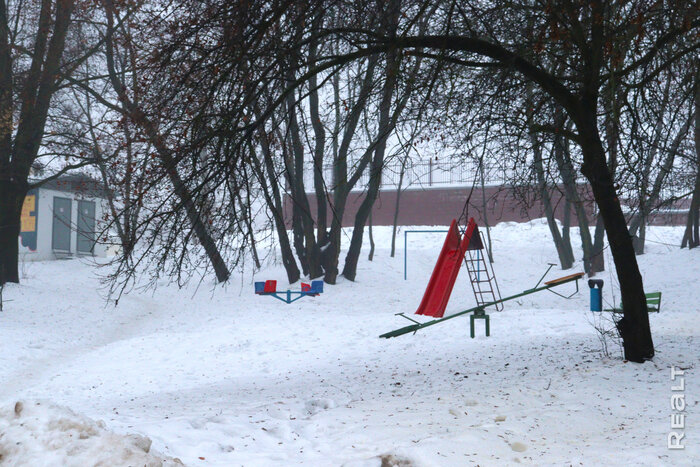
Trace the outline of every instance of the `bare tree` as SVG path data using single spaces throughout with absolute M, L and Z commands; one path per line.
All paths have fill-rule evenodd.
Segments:
M 179 173 L 178 166 L 179 161 L 189 150 L 181 148 L 179 152 L 174 150 L 168 143 L 168 137 L 163 132 L 157 122 L 145 112 L 142 104 L 130 95 L 127 88 L 121 78 L 115 64 L 116 48 L 114 39 L 117 34 L 122 33 L 127 50 L 134 40 L 123 27 L 119 32 L 116 25 L 121 21 L 114 21 L 119 12 L 112 0 L 104 0 L 105 12 L 107 20 L 105 58 L 109 80 L 119 100 L 120 105 L 114 105 L 101 100 L 105 104 L 119 112 L 133 124 L 139 128 L 140 132 L 154 148 L 154 155 L 159 159 L 164 173 L 172 185 L 174 193 L 185 212 L 188 221 L 194 234 L 205 251 L 207 256 L 219 282 L 224 282 L 229 278 L 230 273 L 210 229 L 206 224 L 205 216 L 201 206 L 197 206 L 196 195 Z M 203 185 L 199 185 L 198 191 L 208 188 Z M 140 94 L 134 93 L 135 98 Z M 136 69 L 131 71 L 136 74 Z
M 83 166 L 88 162 L 74 157 L 42 180 L 30 180 L 31 168 L 40 157 L 39 153 L 46 134 L 47 120 L 52 109 L 52 101 L 59 92 L 64 76 L 69 74 L 82 63 L 91 51 L 85 47 L 74 47 L 66 54 L 66 46 L 74 17 L 90 13 L 83 7 L 76 13 L 74 0 L 43 0 L 39 2 L 0 1 L 0 271 L 0 282 L 19 282 L 18 263 L 18 238 L 20 231 L 20 218 L 23 201 L 28 190 L 71 169 Z
M 562 7 L 539 10 L 493 8 L 470 5 L 465 9 L 458 3 L 449 2 L 446 6 L 452 20 L 440 34 L 412 35 L 407 31 L 395 38 L 370 29 L 364 34 L 366 54 L 375 54 L 377 49 L 386 50 L 399 48 L 408 52 L 420 48 L 440 51 L 454 60 L 461 60 L 467 66 L 479 66 L 478 59 L 482 58 L 490 64 L 511 69 L 528 81 L 533 82 L 563 108 L 577 129 L 566 135 L 579 146 L 583 157 L 582 172 L 589 182 L 604 223 L 620 282 L 624 316 L 617 324 L 624 341 L 625 357 L 633 361 L 642 362 L 654 356 L 642 280 L 627 225 L 607 162 L 606 153 L 599 130 L 598 114 L 602 86 L 613 77 L 618 80 L 634 79 L 639 83 L 652 79 L 672 62 L 698 48 L 697 41 L 690 44 L 681 43 L 671 60 L 655 60 L 661 51 L 679 44 L 678 40 L 700 26 L 695 9 L 686 5 L 673 5 L 673 15 L 655 6 L 647 7 L 641 4 L 632 11 L 616 3 L 567 4 Z M 615 42 L 616 34 L 631 32 L 638 38 L 634 52 L 625 57 L 625 65 L 619 71 L 606 69 L 607 44 Z M 544 54 L 567 62 L 562 75 L 553 74 L 542 67 L 540 58 Z M 664 27 L 655 27 L 642 36 L 640 30 L 633 27 L 640 20 L 653 26 L 653 20 L 664 17 Z M 538 12 L 531 18 L 522 18 L 529 11 Z M 531 20 L 534 27 L 526 27 Z M 633 74 L 642 71 L 642 76 Z
M 696 77 L 694 87 L 694 97 L 695 117 L 694 126 L 695 162 L 694 166 L 696 171 L 692 193 L 692 197 L 687 218 L 686 227 L 682 241 L 681 247 L 687 246 L 690 249 L 700 246 L 700 79 L 697 78 L 700 67 L 700 60 L 696 60 Z

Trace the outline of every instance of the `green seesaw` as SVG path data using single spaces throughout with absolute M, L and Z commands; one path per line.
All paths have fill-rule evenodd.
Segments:
M 474 338 L 474 319 L 485 319 L 486 335 L 490 334 L 489 318 L 485 311 L 486 307 L 495 305 L 524 296 L 546 290 L 551 292 L 564 298 L 570 298 L 579 291 L 578 281 L 585 273 L 577 273 L 548 281 L 544 282 L 543 286 L 538 287 L 553 265 L 551 263 L 550 266 L 542 277 L 534 287 L 517 294 L 479 305 L 457 313 L 437 319 L 421 323 L 407 316 L 403 313 L 395 314 L 416 323 L 411 325 L 380 335 L 381 338 L 387 338 L 396 337 L 410 333 L 415 333 L 419 330 L 466 314 L 473 313 L 470 318 L 471 332 L 471 337 Z M 571 294 L 567 296 L 558 293 L 551 289 L 574 281 L 576 285 L 576 290 Z

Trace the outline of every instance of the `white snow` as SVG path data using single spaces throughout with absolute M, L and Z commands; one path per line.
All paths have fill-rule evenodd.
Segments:
M 143 436 L 135 434 L 123 436 L 106 430 L 103 422 L 96 422 L 65 408 L 48 403 L 17 401 L 14 405 L 0 408 L 0 462 L 4 465 L 59 466 L 89 466 L 137 465 L 147 467 L 182 466 L 181 462 L 151 450 L 151 440 Z
M 650 227 L 647 253 L 639 258 L 647 292 L 663 291 L 661 312 L 650 316 L 656 351 L 654 361 L 640 365 L 621 361 L 619 349 L 611 343 L 612 357 L 604 357 L 588 304 L 587 283 L 571 301 L 543 292 L 508 302 L 503 312 L 491 312 L 491 338 L 483 335 L 483 322 L 477 322 L 477 339 L 470 339 L 468 316 L 393 339 L 378 339 L 379 334 L 411 324 L 394 313 L 413 316 L 438 255 L 445 234 L 414 235 L 410 240 L 408 281 L 403 280 L 403 234 L 398 237 L 396 258 L 389 258 L 390 228 L 374 228 L 375 261 L 360 260 L 357 282 L 342 280 L 319 296 L 290 304 L 253 294 L 253 280 L 277 279 L 279 288 L 286 289 L 285 273 L 279 265 L 235 279 L 227 287 L 177 289 L 164 283 L 154 291 L 124 295 L 116 308 L 107 303 L 94 267 L 78 260 L 24 264 L 22 284 L 5 288 L 5 310 L 0 315 L 0 465 L 139 465 L 176 458 L 188 465 L 432 466 L 475 465 L 700 465 L 698 390 L 700 250 L 682 250 L 662 243 L 677 244 L 682 232 L 679 228 Z M 501 224 L 493 229 L 495 270 L 503 297 L 532 288 L 556 256 L 545 223 L 537 220 L 529 224 Z M 685 368 L 685 450 L 666 448 L 672 418 L 670 365 Z M 464 270 L 458 278 L 446 315 L 474 306 L 474 298 Z M 620 303 L 613 274 L 604 272 L 606 306 Z M 546 280 L 575 272 L 553 269 Z M 24 405 L 20 418 L 13 411 L 17 400 Z M 147 437 L 154 448 L 146 453 Z M 569 283 L 560 292 L 573 292 Z

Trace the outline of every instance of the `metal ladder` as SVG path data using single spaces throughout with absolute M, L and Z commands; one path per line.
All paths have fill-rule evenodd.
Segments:
M 464 258 L 467 269 L 478 307 L 479 306 L 501 300 L 501 296 L 492 265 L 488 260 L 488 254 L 486 248 L 486 243 L 480 229 L 478 232 L 480 242 L 483 248 L 468 249 Z M 497 311 L 501 311 L 504 303 L 500 302 L 494 305 Z

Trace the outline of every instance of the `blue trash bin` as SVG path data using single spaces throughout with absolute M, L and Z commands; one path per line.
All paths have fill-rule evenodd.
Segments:
M 602 312 L 602 289 L 605 281 L 598 279 L 590 279 L 588 282 L 590 290 L 590 311 L 598 312 Z

